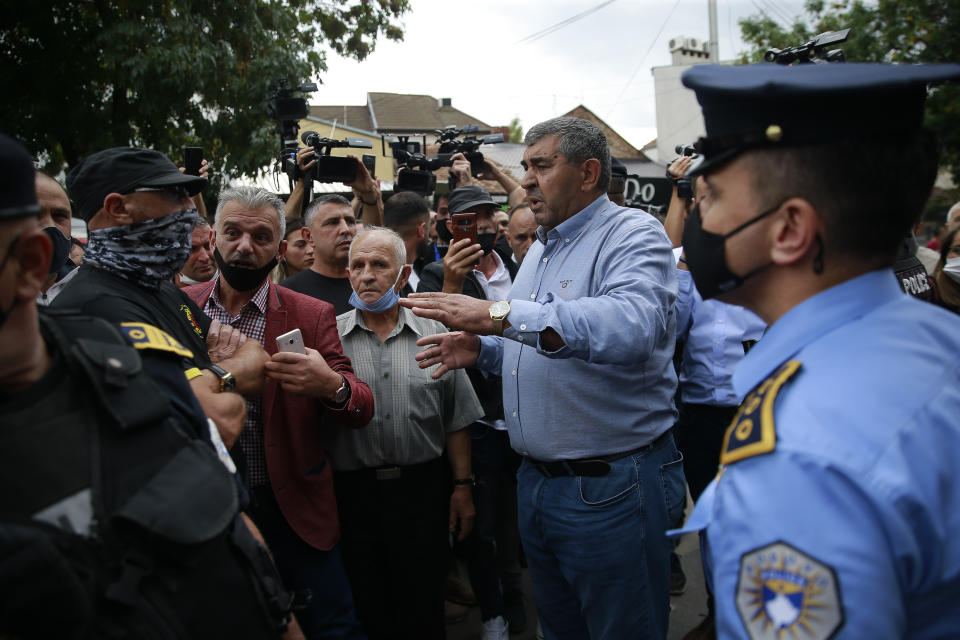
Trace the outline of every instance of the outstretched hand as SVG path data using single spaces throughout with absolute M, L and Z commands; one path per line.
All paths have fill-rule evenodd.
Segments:
M 494 334 L 494 325 L 489 313 L 491 302 L 461 294 L 434 292 L 424 293 L 414 293 L 400 300 L 401 305 L 412 310 L 415 315 L 436 320 L 452 329 L 458 329 L 481 335 Z
M 426 336 L 418 340 L 416 344 L 425 348 L 414 356 L 421 369 L 425 369 L 435 365 L 440 365 L 432 375 L 432 379 L 438 379 L 451 370 L 468 367 L 475 365 L 480 351 L 480 341 L 477 335 L 460 331 Z

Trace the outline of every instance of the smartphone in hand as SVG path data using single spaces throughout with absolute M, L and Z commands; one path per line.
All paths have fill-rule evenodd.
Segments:
M 305 354 L 303 339 L 300 329 L 296 328 L 286 333 L 281 335 L 276 338 L 278 352 L 285 352 Z
M 201 147 L 183 147 L 185 174 L 199 176 L 203 155 L 203 151 Z
M 477 234 L 477 214 L 471 212 L 454 214 L 451 217 L 453 229 L 453 241 L 456 242 L 464 238 L 470 238 L 472 244 L 478 243 Z

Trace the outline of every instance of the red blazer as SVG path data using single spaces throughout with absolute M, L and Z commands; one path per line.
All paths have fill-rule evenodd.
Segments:
M 321 424 L 330 420 L 343 427 L 364 427 L 374 414 L 374 401 L 371 389 L 354 375 L 349 358 L 342 352 L 333 305 L 271 283 L 268 295 L 264 348 L 271 355 L 277 352 L 276 337 L 295 328 L 300 328 L 305 345 L 319 351 L 331 368 L 346 377 L 351 388 L 351 398 L 343 410 L 332 410 L 316 399 L 283 391 L 278 383 L 268 378 L 262 397 L 262 415 L 267 469 L 274 495 L 287 522 L 304 541 L 317 549 L 330 550 L 339 540 L 339 523 L 333 485 L 332 473 L 321 438 Z M 203 309 L 213 289 L 215 280 L 182 289 Z

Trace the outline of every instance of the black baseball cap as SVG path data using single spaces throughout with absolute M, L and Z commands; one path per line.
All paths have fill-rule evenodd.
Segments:
M 484 188 L 474 185 L 467 185 L 456 189 L 450 193 L 448 200 L 448 209 L 451 214 L 460 213 L 479 205 L 488 205 L 499 208 L 499 204 L 495 202 Z
M 139 187 L 183 187 L 191 197 L 200 191 L 208 184 L 205 178 L 181 173 L 174 163 L 164 154 L 155 150 L 133 147 L 115 147 L 95 153 L 82 159 L 71 171 L 66 180 L 67 189 L 74 206 L 74 213 L 87 222 L 102 208 L 105 197 L 111 193 L 129 193 Z
M 23 146 L 8 136 L 0 134 L 0 221 L 12 220 L 36 215 L 41 209 L 36 200 L 35 169 L 32 158 Z
M 688 171 L 687 175 L 702 174 L 730 160 L 746 149 L 791 147 L 834 140 L 885 137 L 915 133 L 921 129 L 928 84 L 960 79 L 960 64 L 903 65 L 859 63 L 809 64 L 790 66 L 764 63 L 752 65 L 695 65 L 682 74 L 682 84 L 694 90 L 703 112 L 706 134 L 694 146 L 705 158 L 701 164 Z

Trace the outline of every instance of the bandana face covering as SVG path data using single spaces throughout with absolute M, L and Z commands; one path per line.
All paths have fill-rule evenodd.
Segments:
M 170 281 L 186 262 L 190 254 L 192 230 L 199 214 L 194 207 L 160 217 L 122 226 L 89 231 L 89 239 L 84 261 L 105 269 L 148 288 L 158 288 L 163 281 Z

